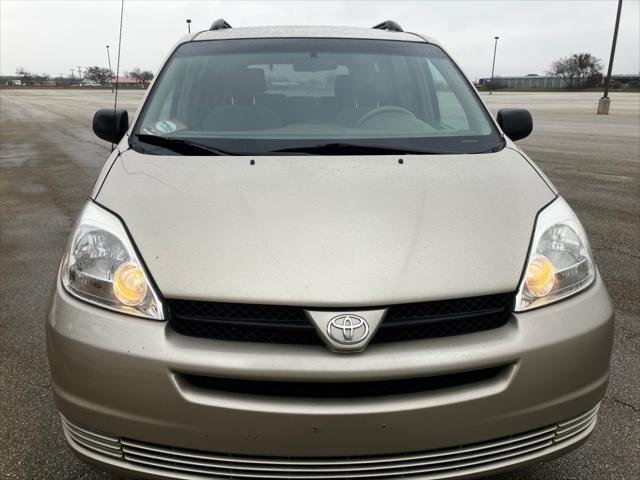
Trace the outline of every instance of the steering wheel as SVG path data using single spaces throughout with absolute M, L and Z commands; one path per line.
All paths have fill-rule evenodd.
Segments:
M 360 126 L 367 121 L 376 116 L 387 113 L 395 113 L 413 117 L 415 117 L 414 113 L 404 108 L 396 106 L 382 106 L 371 110 L 364 114 L 355 124 L 356 128 Z

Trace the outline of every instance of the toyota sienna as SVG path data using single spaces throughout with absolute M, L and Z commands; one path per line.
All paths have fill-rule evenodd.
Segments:
M 168 57 L 131 122 L 126 111 L 114 108 L 97 111 L 92 125 L 98 137 L 116 144 L 74 226 L 60 268 L 46 325 L 53 391 L 68 444 L 80 458 L 118 474 L 157 479 L 244 479 L 472 478 L 555 457 L 576 448 L 591 435 L 607 385 L 613 326 L 612 308 L 579 219 L 538 167 L 513 142 L 532 132 L 532 117 L 525 109 L 500 109 L 494 122 L 472 85 L 438 42 L 388 21 L 369 29 L 325 27 L 232 28 L 220 19 L 208 30 L 181 39 Z

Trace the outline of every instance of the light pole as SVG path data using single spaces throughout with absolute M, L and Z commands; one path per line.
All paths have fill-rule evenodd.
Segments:
M 610 99 L 608 95 L 611 80 L 612 70 L 617 40 L 622 4 L 622 0 L 618 0 L 618 5 L 613 38 L 611 51 L 608 68 L 607 76 L 605 80 L 604 92 L 603 96 L 599 101 L 597 110 L 597 114 L 602 114 L 609 115 Z
M 491 77 L 489 88 L 489 94 L 492 94 L 493 85 L 494 79 L 494 75 L 495 63 L 497 47 L 497 42 L 499 38 L 500 37 L 496 36 L 494 38 L 495 41 L 494 46 L 494 50 L 492 66 Z
M 110 56 L 109 45 L 106 45 L 107 56 L 108 58 L 109 78 L 110 83 L 112 92 L 113 94 L 113 86 L 112 71 L 111 67 Z
M 190 29 L 191 19 L 186 19 L 186 23 L 188 28 L 188 32 L 190 35 Z

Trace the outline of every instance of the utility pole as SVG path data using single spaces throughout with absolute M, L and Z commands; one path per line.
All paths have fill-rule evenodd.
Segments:
M 612 71 L 616 46 L 622 5 L 622 0 L 618 0 L 618 5 L 614 31 L 611 51 L 608 68 L 607 76 L 605 80 L 604 91 L 603 97 L 599 101 L 597 110 L 597 114 L 601 114 L 608 115 L 610 106 L 609 90 L 610 86 Z
M 191 19 L 186 19 L 186 23 L 188 28 L 188 32 L 190 35 L 190 29 Z
M 82 70 L 81 66 L 77 66 L 78 75 L 81 81 L 82 77 Z
M 107 56 L 108 58 L 109 78 L 109 82 L 111 86 L 112 94 L 114 91 L 113 86 L 113 82 L 111 65 L 110 56 L 109 45 L 106 45 Z
M 489 94 L 493 94 L 492 93 L 494 78 L 494 73 L 496 56 L 497 46 L 497 42 L 499 38 L 498 36 L 495 36 L 494 39 L 495 40 L 494 47 L 493 61 L 492 65 L 491 78 L 489 88 Z
M 71 77 L 74 78 L 75 78 L 75 70 L 72 68 L 70 69 L 71 73 Z

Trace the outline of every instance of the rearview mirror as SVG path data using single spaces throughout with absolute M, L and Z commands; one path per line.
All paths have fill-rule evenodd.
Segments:
M 127 131 L 129 125 L 128 114 L 127 110 L 110 108 L 104 108 L 97 111 L 93 118 L 93 131 L 98 137 L 112 143 L 118 143 Z
M 327 60 L 323 58 L 318 58 L 316 53 L 314 57 L 313 54 L 310 57 L 302 59 L 298 59 L 294 61 L 293 66 L 293 70 L 296 72 L 308 72 L 329 71 L 335 71 L 338 67 L 337 63 L 332 63 Z
M 513 141 L 525 138 L 533 131 L 533 122 L 531 114 L 528 110 L 519 108 L 503 108 L 498 111 L 497 120 L 504 133 Z

